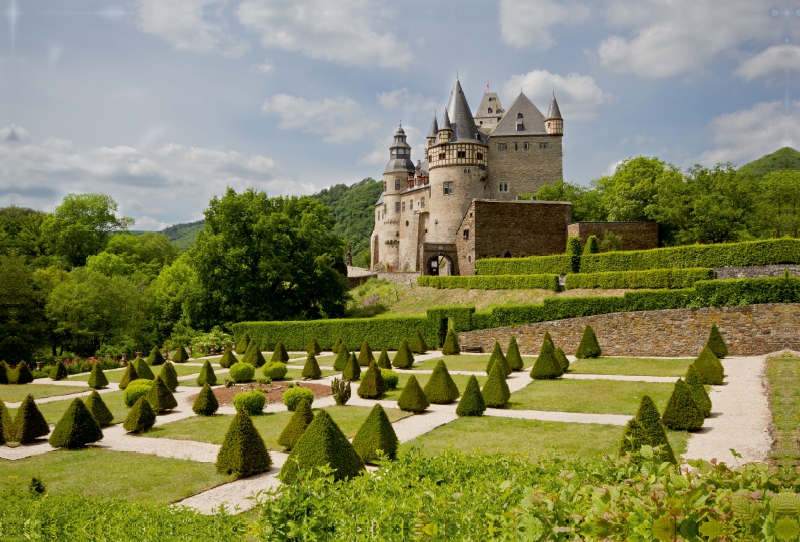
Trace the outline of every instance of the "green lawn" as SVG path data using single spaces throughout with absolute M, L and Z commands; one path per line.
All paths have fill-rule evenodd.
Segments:
M 410 375 L 402 372 L 399 376 L 399 382 L 396 390 L 391 390 L 387 391 L 382 399 L 397 400 L 402 392 L 402 390 Z M 470 377 L 466 375 L 450 375 L 461 392 L 463 392 L 466 387 L 467 382 Z M 422 388 L 424 388 L 430 377 L 431 373 L 414 375 Z M 479 385 L 482 387 L 488 376 L 479 375 L 477 377 Z
M 580 359 L 570 364 L 570 373 L 631 375 L 646 376 L 669 376 L 682 377 L 693 360 L 689 359 L 660 359 L 617 357 L 603 357 L 594 359 Z
M 485 371 L 489 359 L 491 354 L 482 354 L 480 355 L 454 355 L 428 360 L 421 363 L 415 363 L 412 369 L 424 369 L 431 370 L 435 367 L 439 360 L 444 360 L 448 370 L 473 371 Z M 536 360 L 536 356 L 522 356 L 526 367 L 530 368 Z
M 793 357 L 774 357 L 767 360 L 766 375 L 769 381 L 770 403 L 772 412 L 775 442 L 773 452 L 773 457 L 786 460 L 800 458 L 800 449 L 797 442 L 800 437 L 800 359 Z
M 14 490 L 25 492 L 32 477 L 39 477 L 51 493 L 76 492 L 86 496 L 107 497 L 123 497 L 130 500 L 155 503 L 167 503 L 176 501 L 203 490 L 224 483 L 228 478 L 217 474 L 213 464 L 164 458 L 144 454 L 110 451 L 91 447 L 83 450 L 60 450 L 16 461 L 0 461 L 0 491 Z
M 221 444 L 227 429 L 233 416 L 229 415 L 217 415 L 210 417 L 195 417 L 189 418 L 154 428 L 147 432 L 146 436 L 191 440 Z M 278 438 L 292 416 L 293 412 L 264 413 L 251 418 L 266 444 L 268 448 L 280 450 L 284 449 L 277 443 Z M 346 406 L 331 406 L 325 408 L 347 437 L 354 436 L 372 409 L 368 407 Z M 393 422 L 411 415 L 396 409 L 385 409 L 387 416 Z
M 114 415 L 116 422 L 122 422 L 127 415 L 129 409 L 124 405 L 123 398 L 123 390 L 101 394 L 102 399 Z M 72 401 L 71 399 L 42 403 L 37 403 L 37 407 L 49 423 L 56 423 L 61 417 Z M 12 415 L 16 415 L 16 409 L 9 409 Z M 88 391 L 84 387 L 81 391 Z M 86 401 L 86 396 L 81 399 Z
M 549 422 L 484 416 L 480 417 L 465 417 L 440 427 L 405 444 L 419 446 L 425 454 L 434 456 L 449 448 L 465 452 L 487 455 L 496 453 L 526 455 L 532 460 L 546 459 L 553 456 L 560 458 L 572 457 L 586 459 L 606 453 L 615 456 L 624 427 L 607 425 Z M 676 455 L 685 452 L 688 432 L 669 432 L 670 442 Z
M 316 357 L 317 361 L 320 366 L 333 366 L 337 355 L 327 354 L 322 354 Z M 294 366 L 302 367 L 306 361 L 306 357 L 295 359 L 291 359 L 288 363 L 289 367 Z M 380 351 L 375 351 L 377 352 L 373 352 L 374 358 L 377 360 L 380 355 Z M 358 351 L 355 353 L 358 354 Z
M 523 389 L 511 394 L 510 405 L 512 409 L 612 414 L 635 414 L 642 396 L 646 394 L 651 397 L 660 411 L 664 410 L 674 385 L 667 383 L 632 382 L 605 380 L 583 380 L 558 379 L 550 380 L 534 381 Z
M 200 366 L 188 366 L 180 364 L 173 364 L 174 367 L 178 376 L 182 376 L 199 373 L 202 367 Z M 119 370 L 103 371 L 110 383 L 119 383 L 124 375 L 124 369 L 117 369 Z M 79 375 L 68 377 L 67 380 L 84 381 L 88 381 L 89 373 L 84 373 Z M 156 377 L 159 375 L 164 365 L 159 366 L 151 366 L 150 368 Z M 218 365 L 213 366 L 214 370 L 221 369 Z
M 86 391 L 88 388 L 84 386 L 66 386 L 42 384 L 26 384 L 22 385 L 12 384 L 0 385 L 0 398 L 4 403 L 22 401 L 28 394 L 32 395 L 34 399 L 64 395 Z

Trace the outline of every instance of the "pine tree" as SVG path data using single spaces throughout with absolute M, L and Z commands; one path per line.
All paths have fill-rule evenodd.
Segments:
M 209 384 L 205 383 L 193 404 L 192 410 L 197 414 L 201 416 L 211 416 L 216 413 L 219 407 L 218 401 Z
M 205 360 L 198 376 L 196 380 L 196 386 L 202 386 L 208 384 L 211 386 L 216 385 L 217 379 L 214 371 L 209 361 Z
M 264 366 L 266 364 L 266 360 L 263 355 L 261 351 L 260 346 L 257 342 L 251 341 L 252 348 L 250 348 L 249 352 L 242 358 L 242 362 L 248 363 L 253 366 L 257 368 Z M 273 354 L 273 358 L 275 357 Z
M 442 347 L 442 355 L 458 355 L 461 351 L 459 343 L 457 334 L 453 328 L 449 328 L 446 336 L 445 341 Z
M 166 362 L 162 368 L 159 376 L 167 386 L 171 392 L 175 392 L 179 384 L 177 373 L 174 367 L 171 362 Z
M 34 378 L 32 373 L 30 369 L 25 361 L 22 361 L 18 364 L 15 372 L 16 376 L 15 380 L 16 384 L 27 384 L 33 382 Z
M 250 338 L 249 333 L 245 332 L 236 344 L 236 353 L 241 355 L 245 353 L 248 347 L 250 342 Z
M 663 422 L 666 427 L 673 430 L 684 430 L 693 431 L 701 428 L 704 422 L 704 416 L 693 400 L 689 389 L 682 379 L 678 379 L 666 407 L 662 417 Z
M 159 366 L 164 364 L 165 360 L 163 356 L 157 346 L 154 346 L 145 362 L 150 366 Z
M 289 356 L 283 342 L 279 341 L 276 345 L 270 360 L 272 362 L 278 362 L 287 363 L 289 360 Z
M 729 352 L 716 323 L 713 323 L 711 327 L 707 341 L 705 346 L 710 349 L 715 356 L 720 359 L 728 356 Z
M 7 408 L 0 398 L 0 445 L 4 445 L 15 440 L 15 425 Z
M 137 356 L 131 363 L 134 367 L 139 379 L 155 380 L 155 376 L 154 374 L 143 358 Z
M 584 253 L 587 254 L 600 254 L 600 249 L 597 237 L 593 235 L 590 235 L 587 240 Z
M 45 419 L 39 410 L 32 396 L 28 394 L 18 409 L 14 424 L 15 437 L 16 441 L 22 444 L 27 444 L 33 442 L 38 438 L 45 436 L 50 433 L 50 429 Z
M 342 373 L 342 377 L 344 380 L 355 381 L 359 381 L 361 372 L 359 364 L 356 357 L 355 353 L 351 353 L 348 361 Z
M 381 351 L 377 361 L 377 366 L 382 369 L 387 369 L 391 370 L 392 368 L 391 362 L 386 348 L 384 347 Z
M 103 371 L 99 363 L 94 363 L 91 370 L 89 378 L 87 383 L 90 388 L 96 389 L 100 389 L 105 387 L 109 384 L 108 380 Z
M 508 386 L 501 366 L 497 363 L 493 368 L 483 388 L 482 393 L 484 402 L 487 407 L 502 408 L 506 405 L 510 397 L 510 391 Z
M 337 338 L 332 348 L 332 353 L 337 354 L 338 354 L 343 341 L 342 341 L 341 337 L 337 337 Z
M 554 357 L 555 357 L 561 369 L 561 374 L 566 373 L 569 367 L 569 361 L 563 350 L 560 347 L 555 349 L 554 353 Z
M 128 364 L 118 385 L 119 389 L 125 389 L 131 381 L 139 379 L 138 374 L 132 362 Z
M 3 359 L 0 363 L 0 384 L 10 384 L 10 379 L 9 377 L 11 370 Z
M 371 362 L 375 361 L 372 351 L 372 349 L 368 341 L 365 339 L 362 343 L 360 351 L 358 357 L 358 362 L 360 366 L 368 366 Z
M 512 370 L 504 354 L 503 353 L 498 341 L 495 341 L 492 353 L 489 360 L 487 364 L 486 371 L 487 375 L 491 373 L 491 370 L 495 362 L 499 361 L 506 377 L 511 374 Z
M 587 324 L 584 329 L 583 334 L 576 353 L 576 357 L 579 359 L 587 359 L 601 357 L 602 352 L 595 333 L 591 325 Z
M 56 425 L 49 439 L 50 445 L 57 448 L 65 448 L 72 449 L 81 448 L 90 443 L 99 441 L 104 437 L 98 422 L 80 399 L 75 398 Z
M 236 357 L 233 352 L 231 348 L 226 348 L 224 352 L 219 361 L 220 366 L 223 368 L 230 368 L 231 366 L 239 361 Z
M 310 379 L 318 379 L 322 377 L 322 372 L 315 357 L 313 353 L 309 353 L 306 361 L 302 371 L 302 377 Z
M 123 427 L 126 431 L 139 433 L 147 430 L 155 424 L 156 416 L 150 404 L 144 395 L 138 399 L 129 412 L 123 423 Z
M 68 377 L 68 372 L 65 366 L 61 360 L 58 360 L 55 365 L 51 370 L 49 374 L 49 378 L 55 381 L 59 381 L 64 379 Z
M 700 354 L 693 364 L 703 384 L 716 385 L 721 385 L 724 378 L 724 373 L 721 365 L 719 361 L 713 353 L 708 347 L 704 347 Z
M 93 391 L 85 402 L 86 407 L 101 427 L 103 426 L 110 425 L 114 418 L 113 413 L 108 408 L 97 391 Z
M 456 414 L 461 417 L 466 416 L 482 416 L 486 409 L 486 405 L 480 390 L 477 378 L 473 374 L 468 380 L 465 390 L 456 408 Z
M 508 347 L 506 357 L 507 362 L 512 371 L 521 371 L 524 367 L 524 363 L 520 353 L 518 345 L 515 336 L 512 335 Z
M 416 354 L 422 354 L 427 353 L 428 347 L 421 334 L 418 328 L 415 331 L 415 332 L 411 342 L 409 346 L 412 352 Z
M 183 345 L 179 345 L 172 357 L 171 360 L 174 363 L 183 363 L 189 361 L 189 356 L 186 350 Z
M 543 341 L 539 354 L 531 370 L 530 374 L 531 378 L 538 380 L 556 379 L 562 374 L 560 365 L 556 359 L 554 354 L 554 350 L 551 342 Z
M 322 351 L 321 347 L 317 341 L 316 337 L 312 337 L 307 346 L 306 351 L 309 354 L 313 354 L 314 356 L 319 355 Z
M 314 415 L 309 404 L 305 399 L 301 399 L 296 408 L 290 420 L 280 435 L 277 442 L 287 450 L 291 450 L 297 443 L 309 425 L 314 420 Z
M 296 481 L 299 469 L 307 471 L 327 464 L 333 471 L 334 480 L 338 481 L 352 478 L 365 471 L 363 462 L 349 441 L 325 410 L 319 410 L 291 452 L 280 472 L 279 478 L 286 484 L 290 484 Z M 319 476 L 319 471 L 314 471 L 311 476 Z
M 238 411 L 232 420 L 227 430 L 216 460 L 216 468 L 218 473 L 225 475 L 241 478 L 265 472 L 273 465 L 270 455 L 262 438 L 256 429 L 246 411 L 243 409 Z
M 665 427 L 662 421 L 661 416 L 655 404 L 649 396 L 644 395 L 641 400 L 636 415 L 636 419 L 645 433 L 647 439 L 642 443 L 659 448 L 661 457 L 665 460 L 673 463 L 677 462 L 667 436 Z
M 378 398 L 386 392 L 387 387 L 380 370 L 374 361 L 373 361 L 361 377 L 361 383 L 357 391 L 357 393 L 360 397 L 372 399 Z
M 392 363 L 393 367 L 401 369 L 409 369 L 413 366 L 414 360 L 413 355 L 405 338 L 403 340 L 399 348 L 394 357 Z
M 434 368 L 432 373 L 423 391 L 430 402 L 434 404 L 448 404 L 453 402 L 459 397 L 460 393 L 456 385 L 448 371 L 445 362 L 440 359 Z
M 416 379 L 415 375 L 410 375 L 397 401 L 397 407 L 401 410 L 417 414 L 423 412 L 430 406 L 430 402 Z
M 177 407 L 178 404 L 168 387 L 159 375 L 154 381 L 154 382 L 146 396 L 153 410 L 156 414 L 161 414 Z
M 685 375 L 685 382 L 690 391 L 692 398 L 702 413 L 704 417 L 709 417 L 711 412 L 712 404 L 709 396 L 698 374 L 693 365 L 690 364 Z
M 337 353 L 334 363 L 333 367 L 335 371 L 343 371 L 350 357 L 350 352 L 346 344 L 342 343 Z
M 383 408 L 380 404 L 376 404 L 354 437 L 352 445 L 356 452 L 364 462 L 372 462 L 379 458 L 378 450 L 382 451 L 384 456 L 391 460 L 395 459 L 399 441 L 391 423 Z
M 648 438 L 642 426 L 635 417 L 629 420 L 622 435 L 618 452 L 618 456 L 634 455 L 639 453 L 642 446 L 648 443 Z

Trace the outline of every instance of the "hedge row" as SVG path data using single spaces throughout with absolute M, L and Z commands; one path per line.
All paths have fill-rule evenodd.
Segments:
M 464 276 L 418 276 L 418 285 L 443 289 L 456 289 L 460 288 L 490 290 L 517 289 L 544 289 L 558 292 L 559 286 L 559 274 L 533 274 L 529 275 L 496 275 L 492 276 L 486 275 Z
M 476 260 L 476 275 L 514 275 L 537 274 L 565 274 L 572 273 L 572 257 L 564 255 L 554 256 L 537 256 L 525 258 L 488 258 Z
M 588 288 L 617 289 L 675 289 L 692 287 L 696 282 L 703 280 L 713 280 L 715 276 L 714 269 L 694 268 L 686 269 L 659 269 L 639 271 L 622 271 L 594 273 L 567 274 L 565 285 L 566 289 Z

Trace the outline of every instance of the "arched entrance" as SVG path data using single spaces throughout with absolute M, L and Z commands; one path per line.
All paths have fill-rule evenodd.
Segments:
M 434 255 L 428 259 L 426 271 L 426 274 L 437 276 L 452 276 L 454 273 L 454 265 L 452 260 L 447 255 Z
M 455 244 L 423 243 L 419 246 L 420 254 L 419 261 L 425 265 L 421 268 L 422 275 L 437 275 L 441 276 L 454 275 L 459 275 L 458 260 L 458 256 Z

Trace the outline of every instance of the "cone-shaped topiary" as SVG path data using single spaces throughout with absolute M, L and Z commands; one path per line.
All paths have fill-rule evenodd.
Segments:
M 538 356 L 530 372 L 531 378 L 538 380 L 555 379 L 562 375 L 561 367 L 554 355 L 554 349 L 551 342 L 544 341 L 541 348 Z
M 301 399 L 296 408 L 292 417 L 280 435 L 277 442 L 286 449 L 289 450 L 295 446 L 309 425 L 314 420 L 314 415 L 309 404 L 305 399 Z
M 201 416 L 211 416 L 216 413 L 219 407 L 218 401 L 209 384 L 205 383 L 193 404 L 192 410 L 197 414 Z
M 309 353 L 308 355 L 302 371 L 302 377 L 310 379 L 318 379 L 322 377 L 322 372 L 315 357 L 314 353 Z
M 160 376 L 171 392 L 175 392 L 179 384 L 178 379 L 177 373 L 174 367 L 171 362 L 166 362 L 161 370 Z
M 266 364 L 266 360 L 261 352 L 260 345 L 254 341 L 251 341 L 251 347 L 242 359 L 242 362 L 250 364 L 257 368 L 262 366 Z
M 138 373 L 132 363 L 128 363 L 128 364 L 118 385 L 119 388 L 124 390 L 128 385 L 132 381 L 139 379 Z
M 457 334 L 453 328 L 449 328 L 446 336 L 445 341 L 442 347 L 442 355 L 458 355 L 461 351 L 459 343 Z
M 101 427 L 103 426 L 110 425 L 114 418 L 113 413 L 108 408 L 97 391 L 93 391 L 85 402 L 86 407 Z
M 209 361 L 205 360 L 198 376 L 196 380 L 196 385 L 201 386 L 208 384 L 212 386 L 217 384 L 217 379 L 214 371 Z
M 711 350 L 715 355 L 719 359 L 726 357 L 729 355 L 728 349 L 724 341 L 716 323 L 711 326 L 706 344 L 705 346 Z
M 456 400 L 460 394 L 459 390 L 448 371 L 446 365 L 443 360 L 439 360 L 434 368 L 430 378 L 423 390 L 429 401 L 434 404 L 449 404 Z
M 468 380 L 465 390 L 456 408 L 456 414 L 461 417 L 466 416 L 482 416 L 486 408 L 486 406 L 476 377 L 473 374 Z
M 511 335 L 509 344 L 506 355 L 507 362 L 512 371 L 521 371 L 524 367 L 524 363 L 520 353 L 518 345 L 515 336 Z
M 318 355 L 322 352 L 322 349 L 317 341 L 316 337 L 312 337 L 308 344 L 305 351 L 309 354 Z
M 359 381 L 361 372 L 359 364 L 356 357 L 355 353 L 351 353 L 348 361 L 342 373 L 342 377 L 344 380 L 355 381 Z
M 482 394 L 486 407 L 501 408 L 506 405 L 510 397 L 510 391 L 505 378 L 502 368 L 499 364 L 495 364 L 482 390 Z
M 378 450 L 383 451 L 383 456 L 389 459 L 395 459 L 399 441 L 388 417 L 380 404 L 376 404 L 354 437 L 352 446 L 364 462 L 374 461 L 379 458 Z
M 601 356 L 602 352 L 595 333 L 592 327 L 587 324 L 584 329 L 583 334 L 576 353 L 576 358 L 583 359 L 596 358 Z
M 220 474 L 231 475 L 240 478 L 266 472 L 272 466 L 272 461 L 265 444 L 245 410 L 239 410 L 233 418 L 227 430 L 216 460 L 216 469 Z
M 503 353 L 498 341 L 495 341 L 492 353 L 489 360 L 487 364 L 486 371 L 487 375 L 490 374 L 492 368 L 495 362 L 500 362 L 501 366 L 506 377 L 511 374 L 512 370 L 507 360 L 507 359 Z
M 618 456 L 634 455 L 639 453 L 642 446 L 648 444 L 648 439 L 643 427 L 635 417 L 629 420 L 623 432 L 618 451 Z
M 584 253 L 589 254 L 600 254 L 600 249 L 598 240 L 596 236 L 592 235 L 588 237 L 585 248 Z
M 636 415 L 636 419 L 645 433 L 647 439 L 641 444 L 647 444 L 651 446 L 659 448 L 661 457 L 665 460 L 676 464 L 676 459 L 666 434 L 666 430 L 661 418 L 661 416 L 655 404 L 649 396 L 644 395 L 641 400 Z
M 220 359 L 219 363 L 222 368 L 230 368 L 231 366 L 239 361 L 236 357 L 233 352 L 231 348 L 226 348 L 223 354 Z
M 423 354 L 428 351 L 428 347 L 421 334 L 418 328 L 415 331 L 415 332 L 411 342 L 409 346 L 412 352 L 416 354 Z
M 15 373 L 15 380 L 16 384 L 27 384 L 33 382 L 34 377 L 27 364 L 25 361 L 21 361 L 17 366 Z
M 150 404 L 145 396 L 141 396 L 136 402 L 129 412 L 123 423 L 123 427 L 126 431 L 133 432 L 143 432 L 147 430 L 155 424 L 156 416 Z
M 560 347 L 555 349 L 554 356 L 558 363 L 561 369 L 562 374 L 568 371 L 569 365 L 569 361 L 563 350 Z
M 137 356 L 131 363 L 134 367 L 139 379 L 155 380 L 155 376 L 154 374 L 143 358 Z
M 555 349 L 555 345 L 550 334 L 549 335 L 549 331 L 546 330 L 543 340 L 543 342 L 549 342 L 553 347 L 553 349 Z
M 254 340 L 250 340 L 246 349 L 242 355 L 241 361 L 243 361 L 247 359 L 252 353 L 256 346 L 256 344 Z
M 49 373 L 49 378 L 55 381 L 59 381 L 67 378 L 68 374 L 67 370 L 62 361 L 59 359 Z
M 372 351 L 372 349 L 368 341 L 364 340 L 362 343 L 360 351 L 358 357 L 358 362 L 360 366 L 369 366 L 371 362 L 375 361 Z
M 278 362 L 287 363 L 289 360 L 289 356 L 283 342 L 279 341 L 276 346 L 271 357 L 270 361 L 274 362 Z
M 376 363 L 379 368 L 384 369 L 391 369 L 392 367 L 390 359 L 388 355 L 387 349 L 384 347 L 381 351 Z
M 708 347 L 704 347 L 700 354 L 693 364 L 698 375 L 703 384 L 718 385 L 722 384 L 724 377 L 724 373 L 721 365 L 719 361 L 713 353 Z
M 0 398 L 0 445 L 4 445 L 8 442 L 15 440 L 15 430 L 14 423 L 7 408 Z
M 0 384 L 9 384 L 10 380 L 9 379 L 9 375 L 11 370 L 8 366 L 4 360 L 0 362 Z
M 240 355 L 244 354 L 249 346 L 250 338 L 249 334 L 246 331 L 236 343 L 236 354 L 240 354 Z
M 577 273 L 580 271 L 581 256 L 583 251 L 580 238 L 578 237 L 570 237 L 567 242 L 566 255 L 571 257 L 570 260 L 572 272 Z
M 387 390 L 387 386 L 379 369 L 374 361 L 373 361 L 361 377 L 361 383 L 357 391 L 357 393 L 360 397 L 372 399 L 380 397 Z
M 103 438 L 103 434 L 98 422 L 80 399 L 75 398 L 56 425 L 49 439 L 50 445 L 57 448 L 75 449 L 84 447 L 88 443 L 97 442 Z
M 178 404 L 172 393 L 159 375 L 154 381 L 146 397 L 152 408 L 157 415 L 173 409 L 178 406 Z
M 341 337 L 337 337 L 337 338 L 332 348 L 332 353 L 337 354 L 338 354 L 343 341 L 342 341 Z
M 397 401 L 397 405 L 400 410 L 416 413 L 424 412 L 430 406 L 430 402 L 416 379 L 415 375 L 410 375 Z
M 690 391 L 692 398 L 702 413 L 704 417 L 708 417 L 711 412 L 712 404 L 709 396 L 698 374 L 693 365 L 690 364 L 685 375 L 685 382 Z
M 109 384 L 108 380 L 103 371 L 99 363 L 94 363 L 91 370 L 89 378 L 87 383 L 90 388 L 96 389 L 100 389 L 105 387 Z
M 346 344 L 342 343 L 336 357 L 334 362 L 333 367 L 335 371 L 343 371 L 350 357 L 350 353 L 348 349 Z
M 20 406 L 17 412 L 14 424 L 15 428 L 15 440 L 22 444 L 30 443 L 50 433 L 48 424 L 36 405 L 32 395 L 27 395 Z
M 682 379 L 678 379 L 666 407 L 662 417 L 662 421 L 667 428 L 674 430 L 682 430 L 693 431 L 701 428 L 704 422 L 704 416 L 692 398 L 690 390 Z
M 183 363 L 188 361 L 189 357 L 188 353 L 183 345 L 179 345 L 175 352 L 171 358 L 172 363 Z
M 164 364 L 165 360 L 161 352 L 157 346 L 154 346 L 146 360 L 146 363 L 150 366 L 159 366 Z
M 403 340 L 399 348 L 394 357 L 392 363 L 393 367 L 401 369 L 408 369 L 412 367 L 414 362 L 413 355 L 405 338 Z

